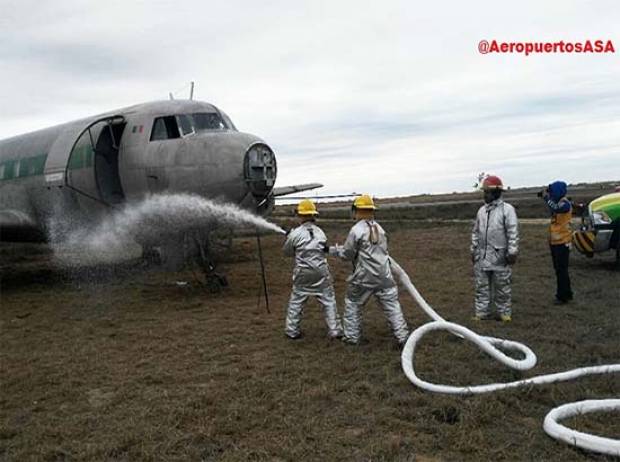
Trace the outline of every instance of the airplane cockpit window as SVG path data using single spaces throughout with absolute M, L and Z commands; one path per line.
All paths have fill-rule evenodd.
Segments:
M 214 112 L 212 113 L 196 113 L 192 114 L 194 125 L 196 131 L 209 130 L 224 130 L 229 128 L 224 121 L 219 113 Z
M 203 113 L 184 114 L 155 118 L 151 134 L 151 141 L 171 139 L 188 136 L 198 132 L 210 130 L 236 130 L 228 118 L 217 112 L 201 112 Z
M 192 134 L 195 132 L 194 129 L 191 116 L 183 114 L 184 115 L 178 115 L 177 118 L 178 124 L 182 134 L 182 136 L 187 136 Z
M 180 138 L 179 130 L 176 120 L 174 116 L 166 116 L 164 117 L 160 117 L 155 119 L 151 133 L 151 141 L 171 139 Z
M 238 130 L 228 115 L 222 111 L 220 111 L 220 113 L 228 129 L 236 131 Z

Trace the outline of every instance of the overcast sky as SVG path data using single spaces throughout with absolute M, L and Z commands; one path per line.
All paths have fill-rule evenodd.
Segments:
M 351 1 L 136 1 L 0 0 L 0 139 L 128 105 L 167 98 L 168 92 L 187 98 L 189 80 L 196 80 L 195 98 L 216 104 L 229 114 L 239 129 L 263 137 L 276 152 L 279 165 L 278 186 L 319 180 L 326 185 L 322 193 L 367 192 L 380 196 L 471 190 L 478 171 L 497 173 L 511 186 L 538 185 L 560 178 L 572 182 L 620 179 L 620 4 L 616 1 L 514 1 L 424 2 L 383 0 L 375 2 Z M 478 43 L 481 39 L 504 41 L 553 41 L 612 40 L 617 53 L 597 54 L 479 54 Z

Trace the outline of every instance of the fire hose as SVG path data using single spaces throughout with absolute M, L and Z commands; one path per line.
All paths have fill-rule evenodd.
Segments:
M 470 386 L 454 386 L 435 384 L 423 380 L 416 375 L 414 367 L 414 355 L 417 344 L 427 333 L 438 330 L 445 330 L 473 343 L 490 356 L 508 367 L 522 371 L 531 369 L 536 365 L 537 359 L 535 353 L 524 344 L 514 341 L 480 335 L 461 325 L 446 321 L 432 308 L 420 294 L 406 273 L 395 261 L 391 259 L 392 270 L 403 286 L 423 310 L 433 321 L 423 325 L 413 331 L 406 342 L 401 355 L 402 368 L 408 379 L 415 385 L 425 390 L 438 393 L 466 395 L 485 393 L 530 385 L 546 384 L 570 380 L 589 375 L 616 373 L 620 372 L 620 363 L 578 368 L 563 372 L 537 376 L 512 382 Z M 558 423 L 559 420 L 576 415 L 595 412 L 620 412 L 620 399 L 602 399 L 600 400 L 587 400 L 566 404 L 553 409 L 545 417 L 543 427 L 544 431 L 553 438 L 586 450 L 620 457 L 620 440 L 593 435 L 568 428 Z M 515 359 L 503 353 L 500 349 L 520 352 L 525 356 L 521 359 Z

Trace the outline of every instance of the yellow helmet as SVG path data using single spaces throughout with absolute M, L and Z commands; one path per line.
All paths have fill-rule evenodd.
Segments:
M 303 216 L 310 215 L 317 215 L 319 214 L 314 203 L 311 200 L 305 199 L 298 204 L 296 212 L 299 215 L 305 215 Z
M 353 203 L 353 208 L 363 210 L 375 210 L 376 207 L 372 198 L 370 195 L 365 194 L 356 198 Z

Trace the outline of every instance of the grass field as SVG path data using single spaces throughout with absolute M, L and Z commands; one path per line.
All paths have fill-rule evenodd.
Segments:
M 369 343 L 358 348 L 327 340 L 322 316 L 314 301 L 308 305 L 303 323 L 305 339 L 289 342 L 283 335 L 284 311 L 290 288 L 291 261 L 280 255 L 281 236 L 269 236 L 264 241 L 272 313 L 257 305 L 260 283 L 254 240 L 238 238 L 223 267 L 232 286 L 219 295 L 208 294 L 195 284 L 191 272 L 169 273 L 144 269 L 137 264 L 69 272 L 52 267 L 50 255 L 43 250 L 18 259 L 5 252 L 2 269 L 0 337 L 0 461 L 141 460 L 243 461 L 252 460 L 455 461 L 508 460 L 586 461 L 608 459 L 577 450 L 548 438 L 542 429 L 542 419 L 551 408 L 567 401 L 620 396 L 620 376 L 607 376 L 472 397 L 452 397 L 423 392 L 408 382 L 401 369 L 399 352 L 374 301 L 367 304 L 363 329 Z M 573 253 L 571 271 L 576 298 L 572 305 L 552 306 L 554 280 L 543 225 L 522 225 L 522 254 L 515 268 L 513 323 L 507 325 L 471 322 L 473 287 L 468 253 L 469 224 L 389 224 L 391 251 L 429 302 L 445 317 L 484 333 L 525 342 L 539 355 L 539 366 L 524 374 L 502 368 L 472 346 L 442 333 L 423 342 L 415 364 L 422 377 L 439 383 L 474 384 L 502 381 L 589 365 L 620 362 L 620 273 L 611 270 L 611 256 L 587 260 Z M 620 439 L 620 416 L 603 414 L 566 420 L 568 426 Z M 400 293 L 406 316 L 413 327 L 428 321 L 404 292 Z M 331 260 L 340 305 L 350 265 Z M 342 242 L 351 223 L 341 222 L 324 225 L 330 240 Z

